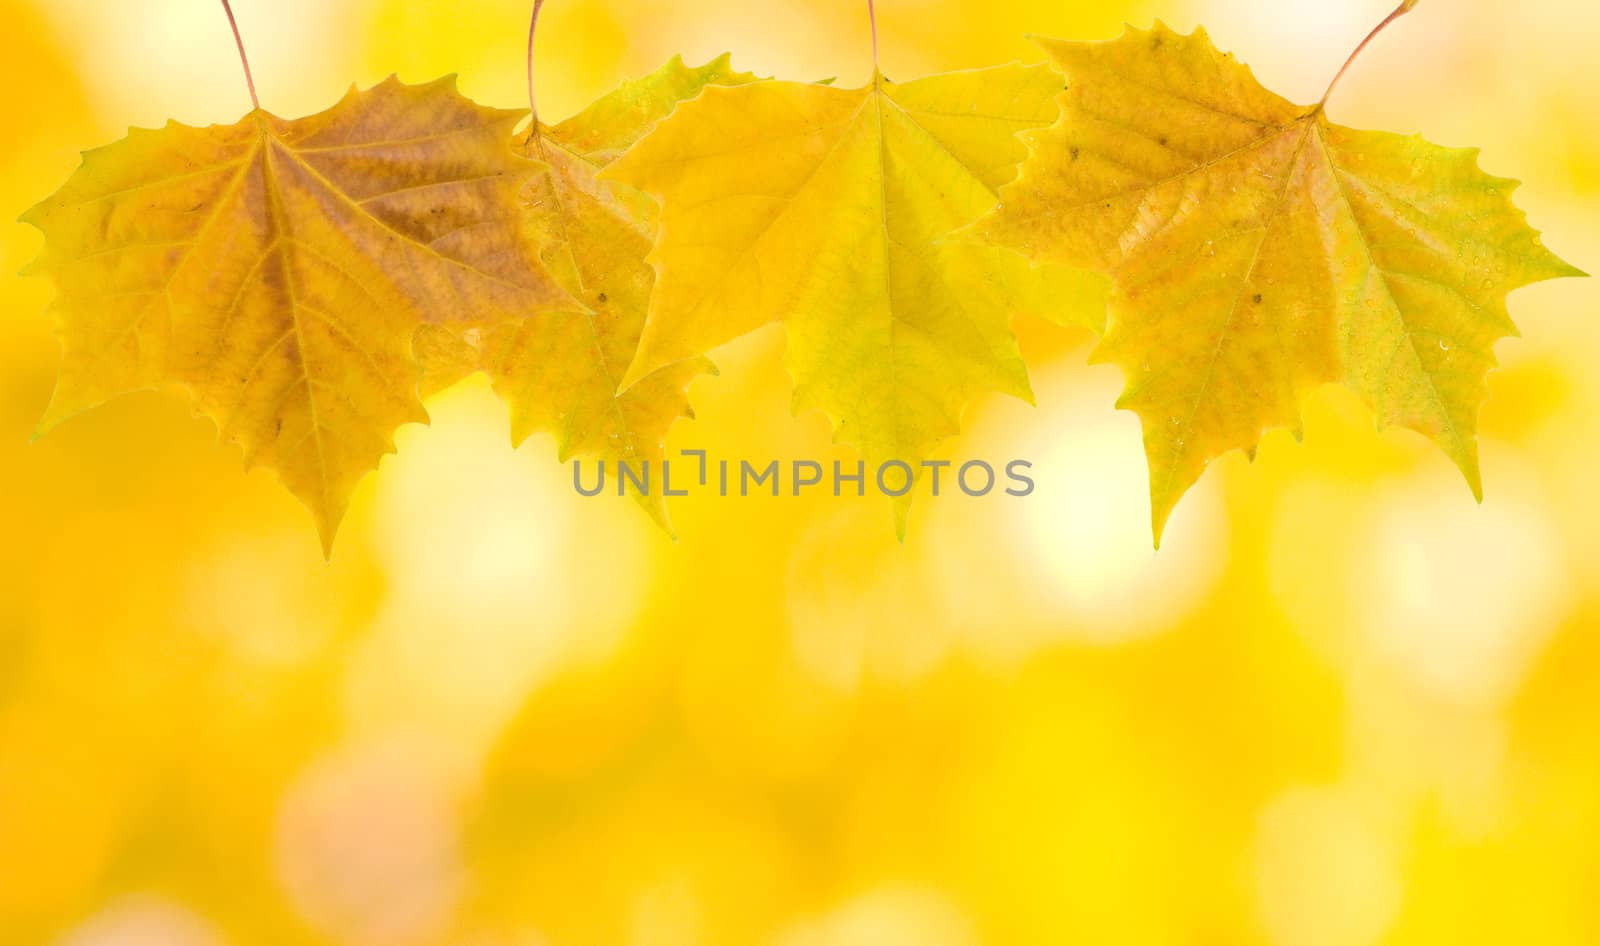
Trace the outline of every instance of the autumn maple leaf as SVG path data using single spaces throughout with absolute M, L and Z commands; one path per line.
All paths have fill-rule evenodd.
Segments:
M 832 418 L 838 438 L 855 446 L 870 460 L 918 463 L 938 440 L 958 431 L 964 407 L 980 392 L 996 390 L 1031 399 L 1026 371 L 1009 324 L 1014 315 L 1027 311 L 1098 328 L 1104 306 L 1072 304 L 1086 296 L 1101 301 L 1091 276 L 1060 266 L 1033 267 L 1017 253 L 972 241 L 942 239 L 992 208 L 1025 151 L 1016 133 L 1053 123 L 1060 80 L 1049 68 L 1011 65 L 893 84 L 875 69 L 871 83 L 855 90 L 774 80 L 706 89 L 610 166 L 601 177 L 634 186 L 661 199 L 661 229 L 650 259 L 658 274 L 642 339 L 624 382 L 626 386 L 776 319 L 786 322 L 795 409 L 820 408 Z M 905 503 L 896 505 L 903 534 Z
M 1473 149 L 1451 150 L 1411 137 L 1345 128 L 1328 121 L 1323 106 L 1299 107 L 1261 87 L 1246 67 L 1215 48 L 1202 30 L 1180 36 L 1159 23 L 1104 43 L 1040 41 L 1067 80 L 1059 123 L 1028 138 L 1032 152 L 1017 181 L 1002 191 L 1002 206 L 977 227 L 991 239 L 1041 260 L 1095 267 L 1115 279 L 1107 330 L 1095 357 L 1121 366 L 1128 386 L 1118 405 L 1138 413 L 1143 423 L 1156 542 L 1174 505 L 1213 458 L 1237 447 L 1253 453 L 1267 427 L 1299 428 L 1302 398 L 1324 382 L 1343 381 L 1370 405 L 1379 425 L 1401 424 L 1436 440 L 1481 498 L 1476 426 L 1495 340 L 1515 332 L 1504 304 L 1508 291 L 1539 280 L 1583 274 L 1549 252 L 1508 198 L 1517 182 L 1482 173 Z M 1407 0 L 1384 25 L 1416 6 Z
M 469 338 L 457 332 L 448 339 L 433 329 L 418 347 L 428 373 L 425 388 L 437 389 L 481 367 L 510 407 L 513 443 L 519 444 L 535 431 L 554 432 L 562 462 L 579 454 L 636 466 L 661 462 L 667 430 L 679 417 L 692 416 L 686 388 L 695 377 L 715 370 L 708 358 L 698 354 L 660 367 L 622 392 L 618 390 L 639 343 L 656 274 L 646 261 L 657 228 L 657 207 L 650 197 L 626 184 L 598 177 L 602 170 L 679 105 L 709 86 L 738 85 L 755 77 L 734 71 L 727 54 L 693 69 L 676 56 L 653 74 L 624 84 L 565 121 L 548 125 L 539 122 L 535 108 L 528 133 L 517 135 L 515 150 L 539 161 L 520 198 L 532 248 L 541 267 L 586 308 L 527 316 Z M 635 495 L 652 517 L 670 531 L 663 495 L 659 490 Z M 531 42 L 541 4 L 536 4 L 530 32 L 530 105 L 532 98 Z
M 452 78 L 412 87 L 392 79 L 311 117 L 286 121 L 258 108 L 235 125 L 195 128 L 173 122 L 158 130 L 133 129 L 124 140 L 89 152 L 63 188 L 23 216 L 46 235 L 45 251 L 31 270 L 53 277 L 64 355 L 58 383 L 40 431 L 120 394 L 174 383 L 188 387 L 196 405 L 252 462 L 270 466 L 311 509 L 327 549 L 357 481 L 393 448 L 392 433 L 401 423 L 428 419 L 419 399 L 412 336 L 420 324 L 440 321 L 497 324 L 538 311 L 581 308 L 549 273 L 530 263 L 530 235 L 515 198 L 535 163 L 510 151 L 505 141 L 522 113 L 478 106 L 457 93 Z

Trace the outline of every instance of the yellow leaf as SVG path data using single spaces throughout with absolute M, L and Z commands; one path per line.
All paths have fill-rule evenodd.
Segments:
M 438 328 L 418 347 L 429 377 L 426 388 L 441 387 L 480 367 L 492 376 L 496 390 L 510 406 L 513 442 L 519 444 L 534 431 L 553 431 L 562 461 L 578 454 L 658 470 L 668 429 L 679 416 L 692 416 L 686 387 L 698 374 L 716 371 L 708 359 L 698 355 L 660 368 L 619 394 L 618 390 L 640 340 L 655 274 L 646 260 L 655 233 L 657 212 L 654 200 L 627 185 L 598 177 L 599 172 L 681 103 L 710 86 L 749 82 L 755 77 L 733 71 L 726 55 L 692 70 L 676 57 L 652 75 L 623 85 L 565 122 L 536 128 L 519 139 L 518 149 L 542 164 L 522 195 L 530 237 L 542 263 L 565 290 L 588 306 L 588 311 L 561 311 L 517 320 L 471 340 L 452 341 Z M 660 487 L 636 498 L 664 528 L 670 528 Z
M 428 320 L 493 324 L 534 311 L 574 306 L 570 296 L 528 260 L 526 227 L 516 212 L 515 196 L 533 164 L 506 148 L 506 138 L 521 113 L 482 108 L 456 93 L 453 78 L 411 87 L 392 79 L 317 115 L 289 122 L 257 109 L 235 125 L 132 130 L 123 141 L 89 152 L 66 186 L 23 217 L 44 231 L 47 246 L 33 269 L 54 277 L 64 353 L 60 378 L 40 431 L 123 393 L 175 383 L 187 386 L 198 409 L 216 421 L 223 436 L 243 446 L 248 462 L 269 465 L 311 509 L 327 549 L 356 482 L 392 449 L 392 433 L 401 423 L 427 421 L 418 396 L 411 336 Z
M 819 407 L 832 418 L 838 435 L 876 462 L 898 459 L 916 464 L 938 440 L 957 431 L 964 407 L 979 392 L 998 390 L 1030 399 L 1027 377 L 1009 322 L 1018 310 L 1043 308 L 1053 317 L 1095 325 L 1103 310 L 1057 301 L 1085 296 L 1086 274 L 1058 267 L 1034 268 L 1017 254 L 969 241 L 941 239 L 995 206 L 997 189 L 1010 179 L 1025 150 L 1015 134 L 1053 122 L 1060 79 L 1045 67 L 1007 66 L 936 76 L 897 86 L 878 75 L 861 90 L 771 81 L 705 91 L 614 163 L 605 175 L 661 197 L 661 230 L 651 257 L 658 277 L 643 338 L 625 385 L 777 319 L 786 321 L 795 409 Z
M 1029 138 L 1032 154 L 996 212 L 978 225 L 986 235 L 1035 259 L 1095 267 L 1115 279 L 1108 328 L 1095 357 L 1121 366 L 1128 386 L 1118 406 L 1137 412 L 1143 422 L 1156 542 L 1173 507 L 1211 459 L 1237 447 L 1253 453 L 1265 428 L 1299 428 L 1301 399 L 1319 384 L 1342 381 L 1366 399 L 1380 425 L 1401 424 L 1435 439 L 1480 494 L 1476 425 L 1495 340 L 1515 332 L 1503 302 L 1511 288 L 1579 272 L 1547 251 L 1508 198 L 1516 183 L 1480 172 L 1474 150 L 1444 149 L 1416 137 L 1353 130 L 1329 123 L 1321 106 L 1299 107 L 1259 86 L 1247 68 L 1214 47 L 1203 31 L 1181 36 L 1159 23 L 1105 43 L 1041 42 L 1068 81 L 1058 124 Z

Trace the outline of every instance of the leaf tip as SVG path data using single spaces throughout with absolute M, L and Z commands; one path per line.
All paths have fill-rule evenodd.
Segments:
M 1484 501 L 1484 490 L 1481 473 L 1478 468 L 1475 454 L 1469 468 L 1464 466 L 1463 471 L 1475 501 L 1481 505 Z
M 1145 33 L 1160 36 L 1172 36 L 1177 35 L 1162 18 L 1154 18 L 1150 30 L 1141 30 L 1131 24 L 1127 24 L 1127 31 L 1134 33 Z
M 1557 272 L 1557 278 L 1590 278 L 1591 274 L 1569 263 L 1560 257 L 1556 257 L 1558 274 Z
M 65 392 L 59 381 L 45 410 L 36 423 L 30 435 L 29 443 L 36 442 L 55 430 L 60 425 L 103 402 L 98 399 L 87 399 L 80 396 L 67 401 L 64 396 L 71 398 L 72 394 Z
M 1159 551 L 1162 545 L 1165 530 L 1173 510 L 1173 503 L 1169 500 L 1158 500 L 1153 494 L 1151 523 L 1152 533 L 1152 546 L 1155 551 Z
M 634 494 L 634 498 L 640 507 L 652 521 L 671 542 L 675 544 L 679 542 L 679 536 L 673 524 L 664 498 L 658 494 Z
M 312 513 L 316 523 L 320 546 L 325 564 L 331 562 L 337 535 L 343 516 L 343 509 L 313 509 Z

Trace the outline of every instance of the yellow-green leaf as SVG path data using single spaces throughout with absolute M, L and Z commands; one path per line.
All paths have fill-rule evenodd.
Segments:
M 64 187 L 24 217 L 44 232 L 47 246 L 33 269 L 54 278 L 64 354 L 60 378 L 40 430 L 123 393 L 175 383 L 188 387 L 199 410 L 215 419 L 223 436 L 243 446 L 248 461 L 268 465 L 309 506 L 328 547 L 356 482 L 392 449 L 392 433 L 401 423 L 427 420 L 418 396 L 411 337 L 421 323 L 439 321 L 491 324 L 575 303 L 550 275 L 528 261 L 528 231 L 514 200 L 533 163 L 510 152 L 505 141 L 520 113 L 480 107 L 456 93 L 452 79 L 411 87 L 391 79 L 320 114 L 290 122 L 258 110 L 231 126 L 135 129 L 123 140 L 90 152 Z
M 652 75 L 627 83 L 559 125 L 539 126 L 519 139 L 517 149 L 541 162 L 521 196 L 530 239 L 543 267 L 588 310 L 541 313 L 456 342 L 433 330 L 420 348 L 432 388 L 482 367 L 511 409 L 513 441 L 519 444 L 534 431 L 554 432 L 562 461 L 580 454 L 614 462 L 659 465 L 668 428 L 681 416 L 692 416 L 686 388 L 697 375 L 715 370 L 707 358 L 696 355 L 659 368 L 620 394 L 618 388 L 638 345 L 655 276 L 646 259 L 656 231 L 657 213 L 653 199 L 621 182 L 599 179 L 599 172 L 677 106 L 710 85 L 735 85 L 755 78 L 732 70 L 727 55 L 693 69 L 676 57 Z M 670 528 L 660 490 L 636 498 L 663 527 Z
M 838 436 L 877 462 L 898 458 L 915 464 L 940 439 L 957 431 L 965 405 L 979 393 L 995 389 L 1029 399 L 1028 379 L 1009 322 L 1017 310 L 1045 307 L 1053 317 L 1095 325 L 1104 309 L 1065 301 L 1082 299 L 1087 274 L 1054 266 L 1037 268 L 1010 251 L 945 237 L 991 209 L 1025 151 L 1016 133 L 1052 123 L 1060 78 L 1045 67 L 1007 66 L 892 84 L 880 75 L 860 90 L 774 81 L 707 90 L 627 152 L 605 174 L 661 198 L 661 230 L 652 255 L 657 281 L 639 351 L 628 372 L 627 384 L 777 319 L 786 322 L 796 408 L 818 407 L 832 417 Z
M 1121 366 L 1128 385 L 1119 405 L 1140 415 L 1150 470 L 1153 524 L 1157 540 L 1172 508 L 1212 458 L 1236 448 L 1252 452 L 1267 427 L 1299 428 L 1301 400 L 1320 383 L 1342 381 L 1366 399 L 1380 425 L 1399 424 L 1434 438 L 1480 493 L 1476 422 L 1496 340 L 1515 331 L 1504 305 L 1508 291 L 1539 280 L 1581 274 L 1545 249 L 1508 198 L 1516 182 L 1483 174 L 1472 150 L 1448 150 L 1414 137 L 1344 128 L 1328 121 L 1321 107 L 1299 107 L 1261 87 L 1246 67 L 1216 49 L 1203 31 L 1180 36 L 1158 22 L 1150 32 L 1131 28 L 1115 42 L 1042 42 L 1067 81 L 1059 123 L 1029 138 L 1032 154 L 996 212 L 978 225 L 990 238 L 1041 260 L 1096 267 L 1115 279 L 1108 328 L 1095 357 Z

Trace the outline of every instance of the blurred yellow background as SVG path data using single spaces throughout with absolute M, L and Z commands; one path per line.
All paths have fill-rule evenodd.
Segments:
M 1411 433 L 1377 433 L 1353 396 L 1329 388 L 1309 405 L 1305 445 L 1273 433 L 1253 466 L 1236 454 L 1212 466 L 1153 553 L 1137 419 L 1114 411 L 1118 372 L 1084 366 L 1087 336 L 1038 323 L 1019 324 L 1040 404 L 981 401 L 947 456 L 1033 459 L 1034 496 L 921 501 L 901 547 L 885 499 L 677 500 L 675 545 L 626 500 L 578 498 L 547 437 L 510 449 L 504 409 L 480 378 L 444 393 L 358 493 L 329 565 L 307 514 L 265 471 L 252 472 L 172 395 L 127 397 L 28 444 L 59 359 L 43 279 L 0 278 L 0 944 L 87 946 L 681 946 L 961 946 L 1050 943 L 1341 946 L 1600 943 L 1600 284 L 1570 279 L 1517 291 L 1510 307 L 1526 338 L 1503 342 L 1483 426 L 1487 502 L 1479 508 L 1444 455 Z M 1334 121 L 1482 146 L 1485 169 L 1526 180 L 1516 198 L 1556 252 L 1592 272 L 1600 259 L 1600 93 L 1591 62 L 1600 12 L 1589 0 L 1435 0 L 1398 24 L 1362 58 L 1329 109 Z M 84 149 L 165 121 L 234 122 L 249 106 L 229 32 L 215 0 L 0 0 L 0 207 L 8 220 L 61 184 Z M 1309 102 L 1392 0 L 992 0 L 880 0 L 884 71 L 892 78 L 1039 56 L 1023 34 L 1109 39 L 1125 20 L 1206 28 L 1275 91 Z M 463 92 L 492 105 L 522 105 L 525 0 L 235 0 L 264 105 L 285 117 L 321 110 L 355 83 L 460 72 Z M 871 54 L 862 0 L 549 0 L 539 39 L 540 111 L 553 120 L 677 53 L 787 78 L 865 81 Z M 841 458 L 820 415 L 790 416 L 780 330 L 768 329 L 716 353 L 724 374 L 695 384 L 699 421 L 676 426 L 671 443 L 731 457 Z M 0 270 L 15 274 L 40 248 L 36 231 L 0 225 Z

